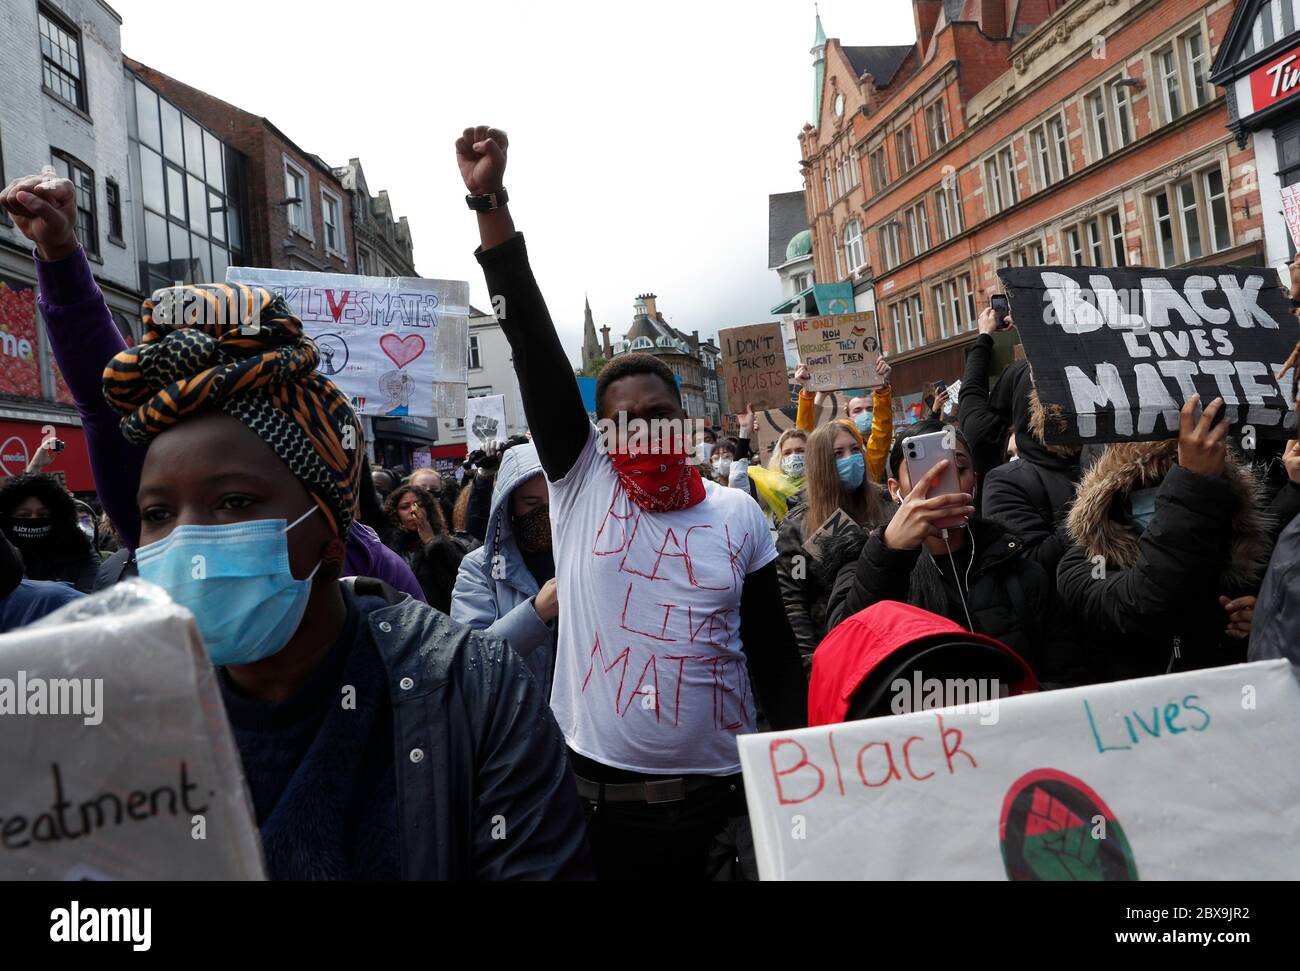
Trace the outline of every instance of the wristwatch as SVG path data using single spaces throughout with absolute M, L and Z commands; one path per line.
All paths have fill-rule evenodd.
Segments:
M 508 195 L 504 187 L 494 193 L 480 194 L 470 194 L 466 196 L 467 206 L 472 210 L 479 212 L 493 211 L 505 205 L 508 201 Z

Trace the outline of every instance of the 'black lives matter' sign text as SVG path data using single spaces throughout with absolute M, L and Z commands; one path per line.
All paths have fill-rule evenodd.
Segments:
M 1187 269 L 1056 267 L 1018 267 L 999 270 L 1040 398 L 1049 414 L 1045 435 L 1049 444 L 1079 444 L 1168 439 L 1178 434 L 1180 409 L 1188 397 L 1199 393 L 1203 406 L 1222 396 L 1227 417 L 1235 431 L 1249 424 L 1262 436 L 1283 435 L 1295 429 L 1294 405 L 1277 375 L 1295 345 L 1299 328 L 1275 270 L 1232 267 L 1203 267 Z

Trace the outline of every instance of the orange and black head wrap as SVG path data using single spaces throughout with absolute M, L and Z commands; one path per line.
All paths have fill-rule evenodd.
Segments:
M 318 372 L 319 350 L 281 298 L 264 289 L 224 284 L 205 284 L 161 289 L 143 304 L 144 337 L 140 344 L 113 357 L 104 372 L 104 394 L 110 404 L 125 415 L 120 424 L 125 438 L 139 445 L 199 412 L 216 410 L 232 416 L 253 430 L 273 449 L 312 496 L 337 535 L 345 536 L 354 514 L 364 446 L 361 427 L 347 398 L 332 382 Z

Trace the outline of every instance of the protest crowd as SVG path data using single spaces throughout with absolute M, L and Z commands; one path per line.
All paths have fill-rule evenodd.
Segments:
M 896 714 L 889 686 L 911 676 L 993 679 L 1006 697 L 1282 657 L 1300 663 L 1300 447 L 1293 437 L 1242 445 L 1229 431 L 1225 400 L 1180 402 L 1176 434 L 1161 440 L 1060 445 L 1026 359 L 990 375 L 995 335 L 1016 326 L 1011 314 L 986 307 L 963 375 L 954 401 L 941 386 L 915 423 L 897 428 L 886 359 L 874 359 L 875 381 L 828 418 L 805 365 L 792 370 L 794 422 L 760 455 L 755 410 L 739 401 L 735 435 L 690 419 L 671 370 L 652 354 L 623 353 L 599 372 L 593 423 L 503 196 L 509 143 L 504 131 L 476 126 L 456 139 L 455 155 L 478 227 L 477 259 L 502 316 L 530 432 L 470 451 L 458 474 L 371 467 L 353 404 L 318 368 L 319 350 L 281 298 L 244 283 L 185 285 L 144 302 L 144 340 L 129 347 L 115 325 L 78 240 L 73 183 L 41 174 L 10 181 L 0 204 L 31 242 L 45 333 L 84 426 L 99 508 L 79 503 L 44 469 L 61 446 L 52 438 L 0 492 L 0 630 L 9 634 L 74 601 L 139 577 L 191 611 L 216 672 L 271 879 L 590 879 L 628 881 L 758 879 L 736 737 Z M 201 312 L 224 301 L 260 309 L 254 328 Z M 610 427 L 663 430 L 642 441 Z M 339 707 L 340 687 L 355 687 L 356 705 Z M 210 572 L 196 579 L 190 565 L 201 554 Z M 1300 307 L 1300 264 L 1290 294 Z

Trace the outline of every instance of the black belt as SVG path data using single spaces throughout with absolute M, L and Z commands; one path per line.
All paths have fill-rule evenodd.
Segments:
M 684 801 L 689 793 L 726 782 L 729 777 L 705 776 L 675 777 L 652 781 L 629 783 L 602 783 L 575 776 L 578 794 L 582 798 L 599 802 L 638 802 L 650 804 L 668 803 Z

